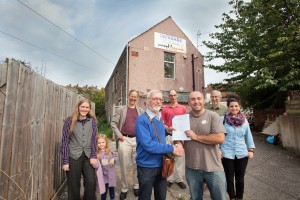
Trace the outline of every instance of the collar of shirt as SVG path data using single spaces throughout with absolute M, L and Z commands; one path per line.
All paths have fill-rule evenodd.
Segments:
M 174 106 L 170 104 L 166 105 L 170 108 L 175 108 L 179 106 L 178 102 L 175 106 Z
M 82 123 L 84 126 L 85 122 L 86 122 L 90 120 L 90 118 L 88 117 L 84 119 L 79 119 L 79 117 L 77 121 Z
M 216 110 L 220 109 L 220 104 L 219 104 L 214 108 L 212 104 L 211 103 L 211 108 Z
M 160 120 L 161 116 L 161 114 L 159 111 L 158 116 L 154 113 L 148 109 L 147 108 L 146 112 L 149 116 L 151 120 L 155 117 L 157 120 Z

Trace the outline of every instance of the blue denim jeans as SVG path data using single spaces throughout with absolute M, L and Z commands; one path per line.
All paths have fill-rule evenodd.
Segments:
M 206 183 L 210 192 L 211 199 L 214 200 L 226 200 L 226 182 L 225 173 L 223 172 L 208 172 L 201 170 L 196 170 L 189 168 L 186 167 L 186 176 L 187 182 L 190 188 L 191 200 L 203 200 L 203 184 Z
M 166 179 L 162 178 L 162 168 L 146 168 L 137 166 L 138 177 L 139 185 L 139 190 L 138 199 L 141 200 L 151 200 L 152 188 L 154 188 L 154 196 L 155 200 L 166 200 L 167 183 Z

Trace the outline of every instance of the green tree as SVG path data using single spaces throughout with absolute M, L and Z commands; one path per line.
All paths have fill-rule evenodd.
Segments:
M 101 88 L 100 90 L 95 87 L 91 86 L 87 86 L 81 87 L 77 85 L 75 86 L 68 86 L 71 88 L 77 92 L 77 93 L 82 95 L 89 99 L 93 102 L 95 103 L 95 113 L 97 117 L 98 126 L 99 132 L 100 132 L 107 135 L 108 137 L 112 137 L 112 131 L 108 122 L 107 121 L 106 117 L 105 102 L 105 88 Z
M 208 61 L 218 58 L 224 59 L 224 64 L 220 65 L 214 65 L 212 64 L 205 66 L 221 72 L 226 72 L 232 77 L 225 80 L 229 82 L 226 88 L 240 95 L 245 106 L 249 106 L 261 108 L 283 107 L 285 98 L 289 90 L 299 89 L 300 85 L 300 21 L 299 17 L 300 13 L 300 0 L 253 0 L 250 2 L 246 2 L 239 0 L 233 0 L 228 3 L 234 8 L 228 14 L 224 13 L 222 19 L 222 23 L 216 26 L 218 32 L 209 34 L 213 41 L 202 41 L 206 46 L 212 50 L 207 56 Z

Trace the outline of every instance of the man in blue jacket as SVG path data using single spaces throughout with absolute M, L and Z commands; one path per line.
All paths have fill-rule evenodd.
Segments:
M 147 95 L 147 109 L 145 113 L 139 116 L 136 122 L 136 141 L 137 145 L 136 152 L 136 161 L 138 174 L 139 188 L 138 200 L 151 200 L 152 189 L 154 186 L 154 196 L 156 200 L 166 200 L 167 180 L 162 177 L 162 163 L 163 155 L 167 153 L 172 153 L 177 156 L 181 156 L 185 153 L 181 145 L 172 145 L 166 144 L 165 137 L 167 133 L 161 118 L 161 115 L 159 111 L 161 108 L 163 100 L 161 91 L 157 90 L 150 90 Z

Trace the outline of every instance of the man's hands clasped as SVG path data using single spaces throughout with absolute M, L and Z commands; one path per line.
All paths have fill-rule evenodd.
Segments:
M 180 143 L 176 144 L 173 146 L 174 148 L 173 154 L 176 156 L 180 156 L 179 157 L 184 155 L 184 149 L 182 145 L 183 144 L 178 144 Z

